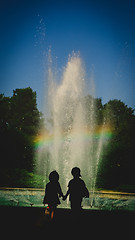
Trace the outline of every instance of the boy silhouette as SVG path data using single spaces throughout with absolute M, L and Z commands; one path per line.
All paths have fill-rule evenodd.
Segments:
M 63 198 L 63 200 L 67 200 L 66 199 L 69 194 L 69 199 L 71 203 L 71 209 L 74 210 L 81 210 L 81 205 L 83 197 L 89 197 L 89 193 L 84 182 L 80 177 L 81 177 L 80 170 L 78 167 L 74 167 L 71 171 L 72 176 L 73 174 L 73 179 L 70 180 L 68 184 L 68 190 L 66 194 Z

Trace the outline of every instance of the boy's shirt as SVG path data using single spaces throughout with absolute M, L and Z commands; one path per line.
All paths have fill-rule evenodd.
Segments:
M 83 198 L 86 194 L 86 189 L 87 189 L 83 180 L 79 178 L 75 179 L 75 178 L 71 180 L 70 180 L 68 185 L 69 191 L 70 197 L 69 195 L 69 200 L 71 201 L 75 199 L 79 199 L 78 200 Z

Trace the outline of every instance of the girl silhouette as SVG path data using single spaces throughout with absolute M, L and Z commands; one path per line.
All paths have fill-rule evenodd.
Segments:
M 50 179 L 49 183 L 46 184 L 44 200 L 43 201 L 43 205 L 48 204 L 51 218 L 52 219 L 54 215 L 54 213 L 57 207 L 60 203 L 59 197 L 63 197 L 63 195 L 59 181 L 59 175 L 56 171 L 52 171 L 49 175 L 49 181 Z

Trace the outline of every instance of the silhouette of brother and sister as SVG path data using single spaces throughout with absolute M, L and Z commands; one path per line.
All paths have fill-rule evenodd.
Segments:
M 44 200 L 43 201 L 43 205 L 48 204 L 49 209 L 51 216 L 52 219 L 53 217 L 53 215 L 56 208 L 60 203 L 59 197 L 60 198 L 61 196 L 64 201 L 66 200 L 68 195 L 69 195 L 69 199 L 71 204 L 71 209 L 77 211 L 81 210 L 81 204 L 84 197 L 89 197 L 89 193 L 84 182 L 80 177 L 81 177 L 80 170 L 78 167 L 74 167 L 71 171 L 72 176 L 73 174 L 73 179 L 70 180 L 68 184 L 68 189 L 66 195 L 63 195 L 63 194 L 59 181 L 59 173 L 58 175 L 57 171 L 52 171 L 49 175 L 49 181 L 46 185 L 45 192 Z

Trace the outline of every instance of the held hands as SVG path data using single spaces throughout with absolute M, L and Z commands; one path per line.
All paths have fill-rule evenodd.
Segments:
M 67 197 L 66 195 L 64 196 L 63 196 L 62 200 L 65 201 Z
M 63 198 L 61 199 L 64 201 L 65 201 L 67 197 L 67 195 L 62 195 L 64 194 L 58 196 Z

